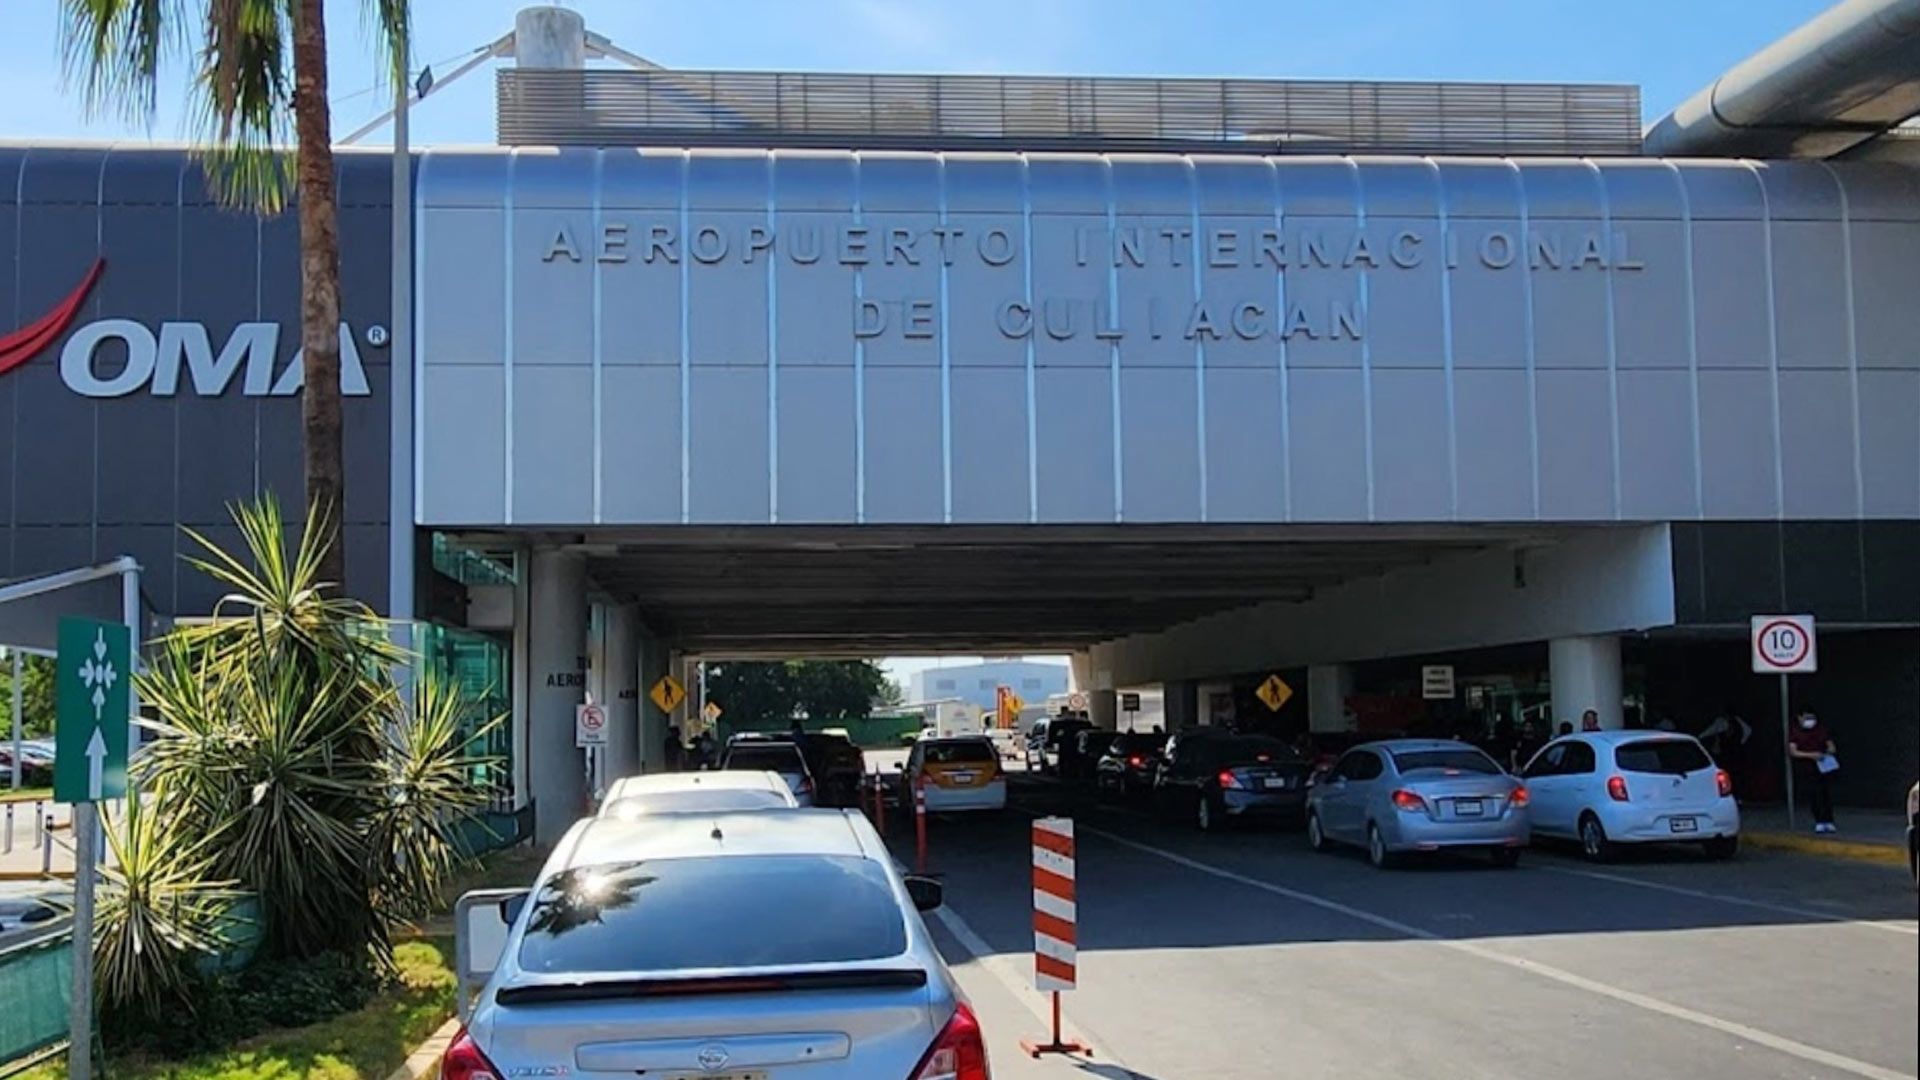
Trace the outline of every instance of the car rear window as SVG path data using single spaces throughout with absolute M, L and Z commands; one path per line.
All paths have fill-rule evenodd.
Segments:
M 1216 760 L 1223 764 L 1250 764 L 1255 763 L 1296 764 L 1304 760 L 1291 747 L 1275 739 L 1258 736 L 1242 736 L 1218 741 L 1213 750 Z
M 769 770 L 777 772 L 797 772 L 804 763 L 798 749 L 790 745 L 772 746 L 760 746 L 748 744 L 732 748 L 725 759 L 724 768 L 732 770 Z
M 925 761 L 930 764 L 985 763 L 996 761 L 996 755 L 990 743 L 982 740 L 928 742 L 925 748 Z
M 609 803 L 603 816 L 632 817 L 651 813 L 674 812 L 709 812 L 779 808 L 792 805 L 785 790 L 741 789 L 694 790 L 619 798 Z
M 670 972 L 692 969 L 730 969 L 853 962 L 898 956 L 906 950 L 905 920 L 884 869 L 874 860 L 848 856 L 800 855 L 745 855 L 640 861 L 575 868 L 547 879 L 534 898 L 518 956 L 522 969 L 537 974 Z
M 1464 748 L 1399 752 L 1391 754 L 1397 769 L 1403 773 L 1423 769 L 1439 769 L 1495 775 L 1504 772 L 1493 760 L 1479 751 Z
M 1661 739 L 1621 744 L 1615 751 L 1615 760 L 1620 769 L 1630 772 L 1668 774 L 1683 774 L 1711 767 L 1711 761 L 1702 747 L 1694 741 L 1686 739 Z

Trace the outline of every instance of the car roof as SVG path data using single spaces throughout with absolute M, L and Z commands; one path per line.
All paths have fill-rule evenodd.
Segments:
M 673 814 L 634 820 L 595 818 L 578 821 L 558 843 L 545 871 L 547 875 L 578 867 L 650 859 L 753 855 L 810 855 L 879 858 L 874 846 L 854 825 L 855 811 L 797 809 L 780 811 L 745 811 L 705 814 Z
M 921 744 L 974 742 L 981 743 L 991 743 L 991 738 L 984 734 L 957 734 L 940 736 L 923 737 L 916 741 Z
M 1558 737 L 1554 741 L 1571 739 L 1608 745 L 1632 741 L 1668 739 L 1698 742 L 1696 738 L 1688 733 L 1655 729 L 1612 729 L 1595 732 L 1577 732 Z
M 693 790 L 786 789 L 785 781 L 772 771 L 740 769 L 652 774 L 626 777 L 616 780 L 605 793 L 604 801 Z
M 1385 751 L 1391 753 L 1400 753 L 1465 749 L 1478 751 L 1479 748 L 1461 740 L 1445 739 L 1408 739 L 1397 739 L 1377 740 L 1357 745 L 1354 749 L 1366 748 Z

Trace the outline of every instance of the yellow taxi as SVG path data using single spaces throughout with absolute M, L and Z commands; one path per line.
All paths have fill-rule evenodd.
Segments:
M 971 811 L 997 811 L 1005 808 L 1007 796 L 1006 779 L 1000 768 L 999 756 L 993 742 L 983 734 L 945 737 L 923 737 L 916 741 L 903 768 L 901 780 L 903 804 L 911 808 L 914 786 L 924 786 L 928 812 Z

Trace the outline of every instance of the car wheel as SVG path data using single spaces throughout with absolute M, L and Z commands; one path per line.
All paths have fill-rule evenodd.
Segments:
M 1369 823 L 1367 830 L 1367 847 L 1369 860 L 1374 867 L 1384 869 L 1393 865 L 1395 861 L 1393 853 L 1388 850 L 1377 824 Z
M 1582 816 L 1579 825 L 1579 837 L 1583 855 L 1589 862 L 1604 863 L 1610 861 L 1614 852 L 1614 846 L 1607 836 L 1603 826 L 1597 817 L 1590 812 Z
M 1318 814 L 1309 812 L 1306 819 L 1306 829 L 1308 844 L 1312 850 L 1323 853 L 1331 851 L 1332 845 L 1324 833 Z
M 1215 831 L 1218 826 L 1211 804 L 1211 800 L 1203 794 L 1197 799 L 1195 822 L 1200 831 L 1207 832 Z
M 1728 860 L 1738 854 L 1739 842 L 1737 836 L 1715 837 L 1704 842 L 1703 848 L 1707 857 L 1714 860 Z
M 1497 847 L 1490 850 L 1490 855 L 1494 866 L 1501 868 L 1512 868 L 1517 866 L 1521 860 L 1522 849 L 1518 847 Z

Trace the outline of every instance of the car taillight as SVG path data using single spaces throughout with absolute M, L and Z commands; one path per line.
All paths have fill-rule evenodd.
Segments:
M 1426 804 L 1423 798 L 1415 793 L 1404 789 L 1399 789 L 1392 793 L 1391 799 L 1395 807 L 1404 811 L 1426 811 Z
M 1513 791 L 1510 797 L 1510 805 L 1514 807 L 1527 807 L 1530 802 L 1530 793 L 1525 786 L 1517 786 Z
M 1145 760 L 1142 755 L 1133 755 L 1128 758 L 1128 765 L 1133 768 L 1140 768 L 1144 766 Z
M 1223 789 L 1236 789 L 1242 786 L 1238 777 L 1230 770 L 1223 770 L 1218 774 L 1217 781 L 1219 786 Z
M 1612 800 L 1623 802 L 1629 801 L 1629 797 L 1625 779 L 1619 775 L 1614 775 L 1609 777 L 1606 783 L 1608 795 Z
M 480 1050 L 466 1031 L 462 1030 L 449 1046 L 443 1057 L 440 1072 L 441 1080 L 499 1080 L 499 1072 Z
M 967 1003 L 959 1003 L 954 1013 L 908 1080 L 991 1080 L 981 1027 Z
M 1715 776 L 1719 796 L 1724 797 L 1732 795 L 1733 789 L 1730 773 L 1723 769 L 1717 769 Z

